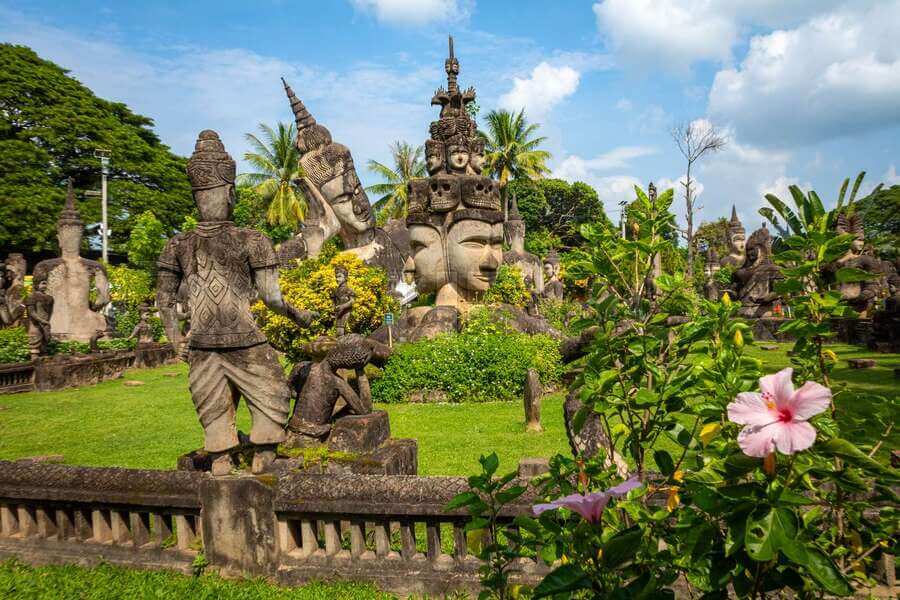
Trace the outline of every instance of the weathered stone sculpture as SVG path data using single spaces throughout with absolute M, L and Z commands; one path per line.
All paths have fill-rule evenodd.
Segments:
M 250 441 L 256 448 L 252 466 L 253 473 L 264 472 L 274 459 L 275 446 L 284 439 L 290 408 L 290 390 L 276 354 L 256 325 L 249 306 L 259 298 L 272 310 L 291 319 L 302 327 L 308 326 L 313 314 L 295 309 L 283 300 L 278 282 L 278 264 L 270 240 L 256 230 L 236 227 L 233 222 L 235 163 L 227 153 L 216 132 L 205 129 L 200 133 L 186 170 L 201 219 L 195 231 L 181 233 L 169 240 L 158 261 L 159 273 L 157 301 L 167 336 L 181 356 L 186 356 L 190 366 L 189 381 L 192 398 L 205 434 L 205 450 L 214 455 L 212 470 L 214 475 L 226 475 L 234 465 L 229 451 L 240 446 L 235 422 L 236 405 L 241 395 L 246 399 L 252 418 Z M 181 282 L 186 282 L 189 290 L 190 336 L 186 340 L 181 331 L 176 306 Z
M 139 319 L 128 339 L 137 339 L 137 345 L 143 345 L 152 343 L 155 341 L 153 329 L 149 321 L 151 309 L 148 304 L 142 303 L 139 307 Z
M 69 180 L 66 202 L 58 222 L 58 237 L 61 253 L 60 257 L 39 262 L 34 269 L 34 278 L 47 280 L 47 292 L 55 299 L 51 327 L 55 339 L 88 342 L 97 330 L 107 331 L 108 327 L 105 317 L 99 312 L 109 301 L 109 286 L 105 267 L 98 262 L 82 258 L 79 254 L 83 233 L 83 225 L 76 207 L 72 181 Z M 92 286 L 96 294 L 96 301 L 90 301 Z
M 430 102 L 441 107 L 439 119 L 430 124 L 431 138 L 427 144 L 431 177 L 410 182 L 408 192 L 409 210 L 407 220 L 411 252 L 405 268 L 414 275 L 419 293 L 436 292 L 436 305 L 465 309 L 469 303 L 477 300 L 492 284 L 502 260 L 503 219 L 498 184 L 489 178 L 479 175 L 483 164 L 483 141 L 478 137 L 476 124 L 466 112 L 466 105 L 475 99 L 475 89 L 460 90 L 457 81 L 459 63 L 454 56 L 451 37 L 449 58 L 444 62 L 449 86 L 437 90 Z
M 525 280 L 531 280 L 528 290 L 533 290 L 538 294 L 542 294 L 544 285 L 542 264 L 538 257 L 525 251 L 524 245 L 525 235 L 525 224 L 518 210 L 516 199 L 514 195 L 510 198 L 509 208 L 506 221 L 504 225 L 504 234 L 506 241 L 510 246 L 510 250 L 503 254 L 503 263 L 518 267 Z
M 712 301 L 718 301 L 721 297 L 719 282 L 717 279 L 717 274 L 720 270 L 721 266 L 719 262 L 718 256 L 715 250 L 710 247 L 706 259 L 706 263 L 704 267 L 704 272 L 706 279 L 704 286 L 704 290 L 706 299 Z
M 19 253 L 10 253 L 0 267 L 0 316 L 0 327 L 10 327 L 19 325 L 25 313 L 25 308 L 23 301 L 24 282 L 26 271 L 26 262 L 24 256 Z
M 543 394 L 543 389 L 537 372 L 533 369 L 528 369 L 526 379 L 524 390 L 525 425 L 526 431 L 535 432 L 540 432 L 544 430 L 541 424 L 541 402 Z
M 45 276 L 33 278 L 33 290 L 25 302 L 27 317 L 29 350 L 32 360 L 46 353 L 47 347 L 51 339 L 51 323 L 54 306 L 54 298 L 46 293 L 48 282 Z
M 306 175 L 302 181 L 315 212 L 312 221 L 305 225 L 299 237 L 304 241 L 290 241 L 280 254 L 283 263 L 292 258 L 315 257 L 318 253 L 322 244 L 336 234 L 340 236 L 346 249 L 357 256 L 367 264 L 379 266 L 386 271 L 391 289 L 402 280 L 403 265 L 406 258 L 386 231 L 376 225 L 368 198 L 359 180 L 350 151 L 346 146 L 333 141 L 329 130 L 315 120 L 287 83 L 282 79 L 296 122 L 296 146 L 300 153 L 300 165 Z
M 735 269 L 742 267 L 746 261 L 746 234 L 743 226 L 737 215 L 736 206 L 733 206 L 728 231 L 729 254 L 720 260 L 720 266 Z
M 321 338 L 307 345 L 307 351 L 315 360 L 300 362 L 291 373 L 290 382 L 297 396 L 293 414 L 289 423 L 289 430 L 296 434 L 291 445 L 304 445 L 325 442 L 336 419 L 347 414 L 364 415 L 372 413 L 372 398 L 364 366 L 370 363 L 383 365 L 390 353 L 390 348 L 376 341 L 357 334 L 351 334 L 338 338 Z M 355 371 L 355 387 L 337 373 L 340 368 Z M 345 408 L 336 415 L 335 408 L 339 400 L 344 400 Z
M 355 294 L 348 284 L 348 273 L 347 269 L 339 265 L 334 268 L 335 279 L 338 285 L 332 294 L 332 300 L 334 304 L 335 336 L 340 337 L 344 335 L 347 322 L 354 303 Z
M 548 299 L 557 300 L 563 300 L 564 284 L 559 280 L 560 268 L 560 258 L 554 248 L 543 261 L 544 277 L 544 284 L 543 297 Z
M 774 289 L 775 282 L 784 277 L 771 258 L 772 237 L 765 225 L 751 234 L 746 247 L 746 263 L 733 274 L 736 285 L 738 298 L 742 305 L 740 315 L 747 317 L 765 317 L 772 316 L 774 307 L 781 296 Z
M 836 227 L 837 233 L 855 235 L 851 246 L 843 256 L 829 266 L 829 272 L 835 273 L 842 268 L 855 268 L 876 276 L 871 280 L 859 282 L 845 282 L 836 284 L 843 300 L 855 311 L 863 317 L 870 317 L 880 296 L 882 288 L 880 280 L 883 270 L 879 260 L 864 252 L 865 241 L 862 217 L 858 212 L 848 215 L 842 212 L 837 218 Z

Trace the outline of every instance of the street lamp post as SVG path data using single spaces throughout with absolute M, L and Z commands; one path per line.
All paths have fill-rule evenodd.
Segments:
M 108 211 L 107 188 L 107 180 L 110 151 L 105 149 L 97 148 L 94 153 L 94 157 L 100 159 L 101 167 L 101 231 L 102 261 L 108 264 Z

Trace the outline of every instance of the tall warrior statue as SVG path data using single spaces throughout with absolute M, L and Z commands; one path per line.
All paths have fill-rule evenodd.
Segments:
M 205 433 L 205 449 L 214 455 L 212 470 L 214 475 L 228 474 L 233 466 L 230 453 L 239 443 L 235 422 L 236 406 L 241 395 L 246 399 L 252 418 L 250 440 L 256 447 L 252 468 L 254 473 L 264 472 L 274 459 L 275 445 L 284 440 L 290 405 L 290 391 L 276 354 L 256 325 L 249 306 L 259 298 L 272 310 L 291 319 L 303 328 L 309 324 L 314 313 L 298 310 L 284 301 L 279 287 L 277 260 L 269 238 L 256 230 L 236 227 L 233 222 L 235 163 L 226 151 L 216 132 L 205 130 L 200 133 L 187 168 L 200 218 L 196 230 L 176 235 L 168 242 L 159 259 L 158 304 L 167 336 L 182 357 L 186 357 L 190 367 L 189 382 L 192 398 Z M 182 335 L 176 306 L 179 289 L 184 280 L 188 287 L 191 330 L 188 340 Z
M 73 185 L 70 179 L 64 208 L 58 220 L 58 239 L 61 257 L 42 261 L 35 266 L 33 276 L 35 280 L 47 279 L 47 293 L 55 299 L 51 325 L 54 339 L 88 342 L 99 330 L 106 331 L 108 327 L 105 316 L 99 312 L 109 301 L 109 286 L 105 267 L 98 262 L 82 258 L 79 253 L 83 236 L 83 225 L 76 207 Z M 95 293 L 95 300 L 91 300 L 92 288 Z

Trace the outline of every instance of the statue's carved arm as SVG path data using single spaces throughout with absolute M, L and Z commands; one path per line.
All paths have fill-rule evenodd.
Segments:
M 178 314 L 176 309 L 177 295 L 181 279 L 178 274 L 164 269 L 160 269 L 158 281 L 157 304 L 159 308 L 160 318 L 164 327 L 167 337 L 179 355 L 183 355 L 185 351 L 185 341 L 180 328 Z
M 106 273 L 103 269 L 97 269 L 94 274 L 94 283 L 97 293 L 96 300 L 91 308 L 95 311 L 99 311 L 110 302 L 109 283 Z
M 318 314 L 313 311 L 300 310 L 285 301 L 280 290 L 278 268 L 273 266 L 254 270 L 254 279 L 260 298 L 269 309 L 276 313 L 289 318 L 301 327 L 308 327 L 310 323 Z
M 341 376 L 334 375 L 334 383 L 340 395 L 353 410 L 355 414 L 364 415 L 370 413 L 371 409 L 366 407 L 364 400 L 357 393 Z

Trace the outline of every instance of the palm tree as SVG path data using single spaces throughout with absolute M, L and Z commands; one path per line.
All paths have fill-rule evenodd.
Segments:
M 485 140 L 485 174 L 494 176 L 498 179 L 504 206 L 506 206 L 506 187 L 510 179 L 518 179 L 522 178 L 537 179 L 550 172 L 545 163 L 552 157 L 549 152 L 537 149 L 539 145 L 546 141 L 546 137 L 533 137 L 540 125 L 529 124 L 523 110 L 516 113 L 504 110 L 493 110 L 486 115 L 487 132 L 478 132 Z
M 389 167 L 375 160 L 369 160 L 367 164 L 369 171 L 380 176 L 385 181 L 367 187 L 366 190 L 381 196 L 373 205 L 377 211 L 379 223 L 391 218 L 399 218 L 407 215 L 407 184 L 412 179 L 427 176 L 423 146 L 413 147 L 405 141 L 395 141 L 390 147 L 394 168 Z
M 298 182 L 303 175 L 299 162 L 299 152 L 294 144 L 295 133 L 294 124 L 279 122 L 276 130 L 265 124 L 258 125 L 262 139 L 253 134 L 245 134 L 245 138 L 255 150 L 244 153 L 244 159 L 255 168 L 256 172 L 241 174 L 238 179 L 239 183 L 250 184 L 268 205 L 267 218 L 271 225 L 288 225 L 295 228 L 302 222 L 306 214 L 307 202 Z

